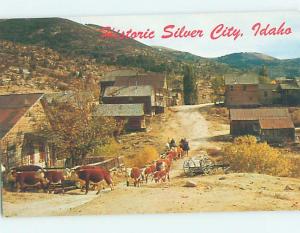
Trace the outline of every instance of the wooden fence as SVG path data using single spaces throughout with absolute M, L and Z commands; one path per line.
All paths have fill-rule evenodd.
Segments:
M 106 169 L 110 171 L 124 166 L 124 157 L 115 157 L 113 158 L 112 158 L 105 160 L 104 161 L 90 164 L 87 164 L 93 166 L 98 166 Z

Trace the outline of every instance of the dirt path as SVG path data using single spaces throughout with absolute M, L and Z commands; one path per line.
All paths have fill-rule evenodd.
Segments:
M 86 195 L 82 194 L 78 190 L 70 192 L 64 195 L 35 194 L 14 194 L 19 198 L 11 198 L 11 192 L 7 198 L 4 194 L 4 210 L 6 216 L 26 216 L 49 215 L 80 215 L 103 214 L 165 213 L 186 212 L 215 211 L 272 210 L 300 210 L 300 179 L 282 178 L 256 174 L 233 174 L 186 178 L 182 176 L 182 168 L 183 160 L 173 162 L 170 182 L 159 184 L 150 183 L 139 188 L 132 187 L 128 187 L 123 183 L 118 184 L 114 191 L 105 190 L 97 197 L 93 191 Z M 198 109 L 207 105 L 200 105 L 198 106 L 184 106 L 171 108 L 161 129 L 166 139 L 174 137 L 177 141 L 184 136 L 189 140 L 191 149 L 191 155 L 196 153 L 203 148 L 209 147 L 213 144 L 208 138 L 228 131 L 211 131 L 210 123 L 206 121 Z M 196 188 L 187 188 L 183 186 L 187 180 L 191 180 L 199 184 Z M 26 202 L 30 195 L 37 198 Z M 40 199 L 39 195 L 45 195 Z M 291 188 L 286 189 L 287 185 Z

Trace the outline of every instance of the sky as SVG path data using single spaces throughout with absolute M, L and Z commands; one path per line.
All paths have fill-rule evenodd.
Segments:
M 137 39 L 142 43 L 153 46 L 161 46 L 191 53 L 205 57 L 216 57 L 238 52 L 254 52 L 263 53 L 278 58 L 283 59 L 296 58 L 300 57 L 300 13 L 293 11 L 284 11 L 282 12 L 264 12 L 256 13 L 252 12 L 234 13 L 217 13 L 195 14 L 175 14 L 153 15 L 131 15 L 109 16 L 81 17 L 68 18 L 83 24 L 90 23 L 102 26 L 109 26 L 122 31 L 132 29 L 136 31 L 144 31 L 148 29 L 155 31 L 155 38 L 151 39 Z M 175 25 L 175 29 L 185 26 L 187 30 L 203 30 L 204 34 L 203 37 L 187 38 L 176 38 L 162 39 L 161 37 L 164 33 L 164 27 L 171 24 Z M 291 28 L 292 33 L 286 35 L 264 36 L 254 36 L 253 25 L 259 22 L 261 23 L 261 29 L 265 28 L 270 23 L 269 29 L 275 27 L 277 30 L 281 24 L 285 21 L 285 29 Z M 239 29 L 243 35 L 235 40 L 233 37 L 222 37 L 213 41 L 210 37 L 211 32 L 218 24 Z

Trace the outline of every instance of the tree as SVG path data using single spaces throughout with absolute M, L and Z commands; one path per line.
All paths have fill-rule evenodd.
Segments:
M 271 78 L 270 80 L 269 73 L 267 67 L 263 65 L 261 68 L 261 70 L 259 72 L 260 77 L 259 78 L 259 82 L 262 84 L 267 84 L 271 83 Z
M 225 86 L 224 77 L 218 76 L 219 77 L 214 77 L 211 79 L 211 83 L 213 92 L 213 98 L 214 100 L 218 100 L 220 97 L 220 96 L 224 95 L 225 91 Z
M 197 86 L 195 74 L 193 69 L 192 66 L 188 65 L 186 65 L 184 69 L 183 85 L 184 99 L 184 103 L 188 105 L 196 104 L 197 102 L 198 97 L 197 92 Z
M 97 117 L 93 116 L 95 109 L 95 104 L 93 104 L 93 100 L 85 93 L 74 93 L 70 101 L 64 102 L 59 102 L 57 101 L 50 106 L 47 107 L 47 112 L 52 128 L 42 133 L 48 138 L 48 142 L 55 146 L 56 150 L 60 156 L 60 157 L 70 159 L 72 167 L 81 163 L 81 160 L 100 146 L 103 146 L 111 142 L 116 125 L 114 119 L 105 117 Z

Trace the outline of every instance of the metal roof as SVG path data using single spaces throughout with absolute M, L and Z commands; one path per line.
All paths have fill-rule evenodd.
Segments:
M 259 80 L 258 76 L 249 74 L 243 74 L 245 75 L 237 76 L 229 76 L 225 77 L 225 85 L 232 85 L 249 84 L 259 84 Z
M 259 119 L 260 128 L 263 129 L 288 129 L 295 128 L 293 123 L 290 117 L 281 117 L 279 118 L 271 118 Z
M 291 83 L 289 84 L 281 84 L 279 85 L 282 90 L 300 90 L 300 87 L 295 83 Z
M 276 84 L 259 84 L 259 89 L 262 90 L 277 90 L 275 89 L 279 86 Z
M 147 85 L 143 86 L 115 86 L 107 87 L 104 93 L 104 97 L 128 97 L 133 96 L 131 97 L 144 96 L 152 96 L 153 94 L 153 90 L 151 86 Z
M 40 100 L 43 95 L 42 93 L 33 93 L 31 94 L 16 94 L 4 95 L 0 95 L 0 138 L 4 137 L 11 129 L 29 109 L 32 106 L 39 100 Z
M 257 120 L 261 119 L 266 118 L 290 117 L 290 115 L 287 108 L 254 108 L 252 109 L 230 109 L 230 120 Z
M 153 87 L 155 89 L 162 89 L 167 88 L 166 84 L 166 80 L 165 75 L 157 73 L 145 73 L 147 74 L 142 74 L 131 76 L 122 76 L 116 77 L 116 78 L 114 86 L 126 86 L 145 85 L 149 85 Z
M 110 82 L 115 81 L 116 77 L 123 76 L 132 76 L 137 75 L 137 71 L 133 70 L 121 69 L 117 70 L 114 70 L 105 74 L 104 77 L 99 81 L 102 82 Z
M 142 104 L 100 104 L 102 105 L 98 105 L 96 111 L 94 115 L 99 116 L 143 116 L 144 114 L 144 105 Z

